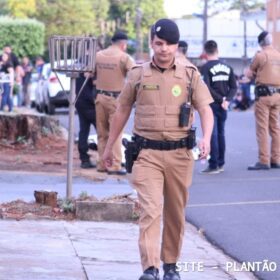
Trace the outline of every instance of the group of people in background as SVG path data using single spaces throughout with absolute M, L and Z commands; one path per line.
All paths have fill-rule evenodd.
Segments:
M 82 168 L 93 168 L 97 166 L 97 172 L 106 172 L 110 174 L 125 175 L 126 171 L 121 167 L 121 136 L 116 143 L 113 150 L 114 156 L 114 163 L 109 171 L 100 160 L 96 163 L 90 161 L 88 138 L 91 124 L 96 129 L 98 138 L 98 154 L 101 159 L 107 142 L 112 119 L 117 106 L 117 98 L 123 88 L 127 74 L 136 64 L 126 52 L 128 39 L 126 33 L 116 32 L 112 38 L 111 44 L 107 49 L 98 51 L 96 61 L 96 72 L 88 79 L 86 85 L 77 100 L 76 107 L 78 113 L 80 126 L 78 147 Z M 204 63 L 198 67 L 204 81 L 208 87 L 214 101 L 211 106 L 214 116 L 214 127 L 211 142 L 211 153 L 208 167 L 202 173 L 216 174 L 222 172 L 225 161 L 225 124 L 228 110 L 245 110 L 251 107 L 255 101 L 255 80 L 256 76 L 252 75 L 250 67 L 246 67 L 240 76 L 235 75 L 231 67 L 218 58 L 218 45 L 214 40 L 210 40 L 205 43 L 203 55 Z M 16 105 L 30 107 L 30 84 L 32 72 L 37 72 L 40 78 L 44 61 L 41 57 L 37 57 L 34 67 L 28 57 L 23 57 L 20 62 L 18 58 L 13 52 L 11 46 L 6 45 L 3 49 L 0 59 L 0 110 L 4 110 L 6 106 L 11 112 L 15 103 L 13 99 L 14 92 L 16 92 Z M 178 42 L 178 47 L 175 57 L 182 64 L 187 65 L 191 64 L 187 57 L 188 43 L 182 40 Z M 86 78 L 82 73 L 77 80 L 77 94 Z M 279 141 L 274 139 L 273 144 Z
M 19 107 L 23 106 L 27 107 L 31 107 L 30 94 L 30 90 L 31 78 L 32 72 L 40 72 L 39 66 L 44 64 L 42 57 L 37 57 L 35 63 L 35 68 L 32 64 L 29 57 L 25 56 L 20 60 L 12 50 L 12 47 L 9 45 L 5 45 L 3 49 L 0 58 L 0 98 L 1 102 L 0 109 L 2 111 L 7 107 L 9 112 L 13 111 L 14 104 Z
M 218 58 L 218 44 L 213 40 L 208 40 L 204 46 L 204 63 L 198 67 L 204 81 L 208 87 L 214 101 L 211 105 L 214 117 L 214 126 L 211 141 L 211 152 L 208 167 L 201 173 L 212 174 L 216 174 L 224 171 L 226 142 L 225 139 L 225 126 L 228 110 L 245 110 L 252 107 L 255 100 L 255 76 L 250 75 L 250 68 L 246 67 L 240 77 L 236 75 L 231 67 Z M 128 71 L 132 68 L 134 64 L 129 56 L 125 53 L 127 42 L 127 36 L 122 33 L 116 33 L 112 39 L 112 45 L 107 49 L 97 53 L 95 80 L 92 85 L 95 91 L 95 103 L 92 101 L 92 112 L 95 111 L 95 119 L 87 121 L 83 120 L 84 113 L 78 111 L 80 122 L 79 147 L 81 162 L 81 167 L 86 168 L 96 167 L 96 164 L 91 162 L 87 152 L 88 150 L 87 140 L 90 124 L 93 124 L 97 131 L 98 137 L 98 150 L 99 158 L 101 158 L 108 138 L 112 117 L 116 109 L 116 100 L 124 84 Z M 121 137 L 115 144 L 114 153 L 114 163 L 113 170 L 107 170 L 100 160 L 97 164 L 97 170 L 100 172 L 107 172 L 111 174 L 125 175 L 126 171 L 121 168 Z M 175 56 L 176 60 L 185 65 L 192 65 L 187 57 L 188 43 L 182 40 L 178 42 L 178 49 Z M 82 95 L 81 100 L 79 104 L 83 101 Z

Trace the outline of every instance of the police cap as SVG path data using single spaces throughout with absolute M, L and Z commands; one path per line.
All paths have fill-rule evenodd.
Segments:
M 111 42 L 115 42 L 121 40 L 128 40 L 128 38 L 126 34 L 122 32 L 118 31 L 113 35 L 113 36 L 111 40 L 113 41 Z
M 169 19 L 160 19 L 153 25 L 152 30 L 153 34 L 154 34 L 159 38 L 164 40 L 171 44 L 177 44 L 179 40 L 180 36 L 179 31 L 177 24 L 173 21 Z
M 260 33 L 258 37 L 258 43 L 259 43 L 265 39 L 265 38 L 268 34 L 268 32 L 266 31 L 264 31 Z

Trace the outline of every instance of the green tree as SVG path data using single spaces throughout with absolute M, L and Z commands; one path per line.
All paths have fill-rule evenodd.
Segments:
M 7 2 L 7 0 L 0 0 L 0 15 L 3 16 L 3 15 L 7 15 L 9 14 L 9 10 Z
M 149 30 L 152 24 L 158 19 L 166 16 L 164 11 L 163 4 L 163 0 L 156 0 L 152 1 L 148 0 L 111 0 L 111 2 L 108 19 L 109 21 L 109 25 L 108 32 L 111 34 L 116 29 L 125 30 L 130 38 L 137 41 L 139 49 L 139 44 L 141 45 L 140 48 L 144 45 L 145 47 L 144 51 L 147 51 L 147 43 Z
M 66 0 L 37 0 L 37 9 L 35 17 L 41 21 L 46 24 L 46 34 L 47 38 L 51 35 L 72 35 L 93 34 L 96 30 L 96 20 L 91 0 L 84 0 L 80 1 L 72 0 L 64 1 Z
M 45 29 L 44 24 L 33 19 L 15 19 L 7 17 L 0 17 L 0 50 L 6 45 L 10 45 L 13 47 L 13 51 L 20 57 L 27 56 L 33 57 L 42 54 L 44 49 L 44 33 Z
M 9 12 L 12 17 L 19 18 L 27 18 L 35 13 L 36 9 L 36 0 L 24 0 L 26 1 L 18 0 L 7 0 L 7 6 L 9 10 Z
M 148 0 L 111 0 L 111 2 L 108 19 L 114 20 L 116 24 L 115 23 L 115 28 L 122 29 L 126 30 L 129 34 L 130 37 L 135 38 L 136 36 L 136 25 L 137 7 L 141 14 L 141 28 L 143 33 L 147 33 L 148 30 L 153 23 L 158 19 L 166 16 L 164 11 L 163 4 L 163 0 L 156 0 L 152 1 Z
M 208 6 L 208 16 L 211 16 L 223 11 L 227 10 L 238 9 L 242 11 L 251 11 L 261 9 L 265 9 L 265 1 L 263 0 L 230 0 L 226 1 L 216 0 L 201 0 L 200 4 L 202 8 L 203 7 Z
M 104 34 L 106 32 L 105 27 L 109 9 L 110 8 L 110 4 L 109 0 L 91 0 L 93 13 L 94 13 L 97 21 L 98 32 L 100 35 L 100 33 Z

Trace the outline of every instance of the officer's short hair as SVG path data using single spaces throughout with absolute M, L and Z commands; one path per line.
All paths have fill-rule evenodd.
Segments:
M 115 43 L 115 42 L 123 40 L 128 40 L 128 39 L 127 35 L 123 32 L 119 31 L 116 31 L 111 40 L 111 41 Z
M 182 40 L 180 40 L 178 44 L 178 49 L 185 55 L 186 55 L 188 48 L 188 43 Z
M 204 49 L 206 53 L 207 54 L 208 54 L 212 55 L 216 53 L 218 49 L 218 45 L 217 45 L 216 41 L 212 40 L 208 40 L 204 45 Z
M 271 34 L 270 34 L 266 31 L 264 31 L 260 33 L 258 37 L 258 42 L 260 46 L 267 46 L 272 44 L 272 38 Z

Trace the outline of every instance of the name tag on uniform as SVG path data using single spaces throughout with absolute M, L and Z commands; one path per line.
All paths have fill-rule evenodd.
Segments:
M 159 85 L 143 85 L 143 90 L 159 90 Z

